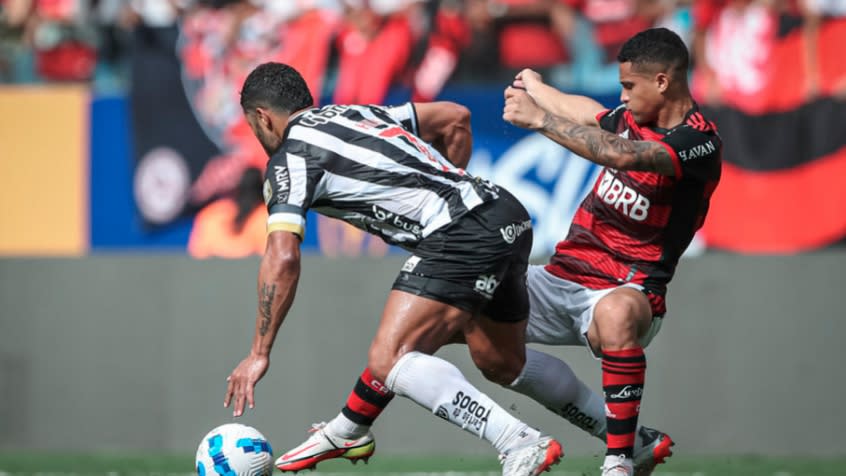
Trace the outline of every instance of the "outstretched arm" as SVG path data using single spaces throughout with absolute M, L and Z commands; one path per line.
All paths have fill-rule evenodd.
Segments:
M 505 92 L 506 100 L 503 117 L 507 121 L 519 127 L 535 130 L 583 157 L 598 164 L 620 170 L 634 170 L 655 172 L 673 177 L 676 173 L 673 160 L 667 148 L 659 142 L 647 141 L 629 140 L 595 126 L 579 124 L 571 118 L 560 116 L 542 108 L 523 90 L 510 87 Z
M 471 113 L 466 107 L 452 102 L 441 101 L 429 103 L 414 103 L 420 136 L 424 140 L 429 143 L 454 165 L 461 168 L 466 168 L 471 156 L 472 150 Z
M 513 86 L 518 89 L 524 89 L 539 107 L 554 114 L 568 119 L 578 124 L 598 126 L 596 116 L 606 108 L 594 99 L 585 96 L 568 94 L 544 83 L 540 74 L 530 69 L 523 69 L 515 78 Z
M 258 308 L 253 341 L 250 353 L 234 370 L 227 379 L 228 383 L 224 404 L 227 408 L 234 397 L 233 416 L 240 416 L 243 412 L 245 405 L 254 408 L 254 386 L 265 374 L 269 365 L 269 356 L 279 328 L 286 316 L 293 302 L 300 272 L 300 243 L 298 235 L 287 231 L 274 231 L 268 235 L 265 253 L 261 263 L 258 278 Z

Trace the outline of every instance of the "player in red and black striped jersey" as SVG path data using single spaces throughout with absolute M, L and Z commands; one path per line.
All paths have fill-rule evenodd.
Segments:
M 622 105 L 610 111 L 590 98 L 562 93 L 543 83 L 539 74 L 524 69 L 505 93 L 504 119 L 520 127 L 535 130 L 576 153 L 604 167 L 594 187 L 582 203 L 573 220 L 568 236 L 556 246 L 556 252 L 545 267 L 530 268 L 528 276 L 531 310 L 526 340 L 550 344 L 587 344 L 602 361 L 604 401 L 593 395 L 568 367 L 530 350 L 527 354 L 527 363 L 512 387 L 536 399 L 599 437 L 605 432 L 608 449 L 602 475 L 625 476 L 633 474 L 633 452 L 646 366 L 643 349 L 657 332 L 665 312 L 665 294 L 680 257 L 705 219 L 710 198 L 720 179 L 722 143 L 714 125 L 702 116 L 691 96 L 687 85 L 688 51 L 677 35 L 666 29 L 650 29 L 637 34 L 622 47 L 619 56 Z M 665 434 L 665 447 L 673 442 Z
M 682 123 L 667 129 L 640 127 L 624 104 L 615 109 L 602 111 L 597 116 L 599 127 L 632 141 L 652 141 L 664 147 L 672 165 L 671 175 L 649 170 L 603 168 L 591 193 L 583 201 L 573 220 L 568 236 L 556 246 L 556 252 L 546 269 L 556 276 L 580 283 L 590 288 L 615 287 L 627 282 L 640 284 L 649 292 L 653 315 L 663 316 L 665 312 L 664 295 L 679 258 L 704 220 L 710 197 L 719 180 L 721 143 L 713 124 L 705 120 L 694 104 L 687 112 Z

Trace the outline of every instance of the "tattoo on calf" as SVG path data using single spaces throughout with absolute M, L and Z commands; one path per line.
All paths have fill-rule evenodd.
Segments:
M 271 308 L 276 289 L 276 284 L 269 285 L 268 283 L 263 283 L 261 288 L 260 305 L 259 307 L 262 318 L 259 330 L 260 336 L 265 336 L 268 332 L 271 320 Z

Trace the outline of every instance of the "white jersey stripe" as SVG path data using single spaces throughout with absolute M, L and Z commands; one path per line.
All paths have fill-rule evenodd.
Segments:
M 446 159 L 435 149 L 427 144 L 421 139 L 414 137 L 421 146 L 427 147 L 427 153 L 423 152 L 398 137 L 386 138 L 386 140 L 410 156 L 414 157 L 420 162 L 449 172 L 458 174 L 460 169 Z M 356 127 L 357 122 L 344 117 L 337 119 L 336 123 L 359 133 L 363 133 L 375 138 L 385 129 L 372 129 L 362 131 L 360 127 Z M 361 114 L 366 117 L 369 116 L 375 118 L 373 114 L 369 112 Z M 436 165 L 432 163 L 432 160 L 436 161 Z
M 326 171 L 318 185 L 318 189 L 335 191 L 325 196 L 334 206 L 321 206 L 325 209 L 339 209 L 345 204 L 356 205 L 361 203 L 359 192 L 365 186 L 370 197 L 371 211 L 380 221 L 411 232 L 414 224 L 427 223 L 422 229 L 417 230 L 417 234 L 427 235 L 452 220 L 448 202 L 432 191 L 376 184 L 334 174 Z M 421 201 L 429 204 L 425 209 L 418 206 Z M 332 216 L 338 216 L 339 211 Z
M 337 154 L 342 157 L 373 168 L 408 175 L 421 174 L 422 172 L 402 164 L 384 155 L 362 147 L 356 146 L 334 136 L 313 128 L 295 127 L 290 130 L 289 139 L 294 139 L 313 144 Z M 466 186 L 460 187 L 461 183 L 433 174 L 426 174 L 427 178 L 456 189 L 466 209 L 472 209 L 483 201 L 472 187 Z M 420 162 L 427 163 L 426 159 L 419 159 L 422 153 L 398 138 L 389 141 Z M 336 122 L 351 128 L 351 122 L 338 118 Z M 376 136 L 372 131 L 363 131 L 356 127 L 355 132 Z M 414 201 L 419 205 L 419 198 Z M 384 140 L 382 137 L 376 140 Z M 294 176 L 292 170 L 292 181 Z M 367 187 L 373 185 L 368 183 Z M 457 170 L 454 166 L 452 170 Z
M 287 164 L 291 179 L 292 187 L 291 193 L 287 203 L 299 206 L 307 210 L 310 204 L 304 203 L 307 195 L 307 178 L 306 180 L 307 170 L 305 158 L 287 152 Z
M 342 157 L 376 169 L 381 169 L 403 174 L 411 174 L 418 173 L 415 169 L 405 166 L 390 158 L 372 151 L 368 149 L 351 144 L 339 138 L 313 128 L 294 126 L 290 132 L 288 138 L 302 141 L 335 153 Z

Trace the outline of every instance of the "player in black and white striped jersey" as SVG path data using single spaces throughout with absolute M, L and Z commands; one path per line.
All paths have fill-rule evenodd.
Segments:
M 268 166 L 268 183 L 273 203 L 269 203 L 270 230 L 283 229 L 301 234 L 305 210 L 312 209 L 325 215 L 342 219 L 365 231 L 378 235 L 387 242 L 411 250 L 434 231 L 456 221 L 470 210 L 500 197 L 497 189 L 485 181 L 475 179 L 448 161 L 431 146 L 404 128 L 391 114 L 401 117 L 416 117 L 411 103 L 401 108 L 384 109 L 376 106 L 346 106 L 334 105 L 297 112 L 289 120 L 286 138 L 281 149 L 272 156 Z
M 397 108 L 331 105 L 316 109 L 304 80 L 291 66 L 269 62 L 256 68 L 245 81 L 240 100 L 250 127 L 269 155 L 264 191 L 269 213 L 267 246 L 259 271 L 259 303 L 253 344 L 249 354 L 231 373 L 225 399 L 226 407 L 234 400 L 234 416 L 242 415 L 245 405 L 254 406 L 254 386 L 268 369 L 270 351 L 280 326 L 292 304 L 300 270 L 300 249 L 308 209 L 340 219 L 412 252 L 395 281 L 370 350 L 361 390 L 352 394 L 345 408 L 353 418 L 336 420 L 333 426 L 318 424 L 309 440 L 277 459 L 277 467 L 285 472 L 307 469 L 328 458 L 367 459 L 376 447 L 368 423 L 390 400 L 392 392 L 409 398 L 433 413 L 490 442 L 502 454 L 504 476 L 535 476 L 557 462 L 562 454 L 560 443 L 519 421 L 468 382 L 457 367 L 431 354 L 461 334 L 477 366 L 487 375 L 517 375 L 525 359 L 524 333 L 529 308 L 525 280 L 532 240 L 531 220 L 525 209 L 508 191 L 468 174 L 460 167 L 468 162 L 472 141 L 466 109 L 445 103 L 410 105 Z M 459 110 L 464 120 L 453 120 Z

